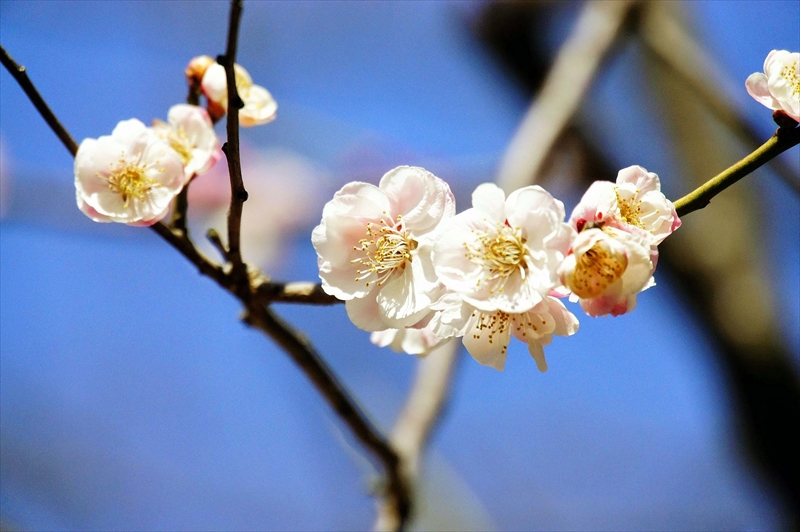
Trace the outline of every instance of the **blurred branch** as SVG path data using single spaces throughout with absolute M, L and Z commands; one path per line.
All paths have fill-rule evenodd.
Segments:
M 527 112 L 509 145 L 501 163 L 496 183 L 508 192 L 535 181 L 554 145 L 578 109 L 601 64 L 615 41 L 631 8 L 636 4 L 633 0 L 600 0 L 586 2 L 567 40 L 560 49 L 540 91 Z
M 231 265 L 232 269 L 231 273 L 239 286 L 244 289 L 247 279 L 247 269 L 242 259 L 240 247 L 240 234 L 243 205 L 247 199 L 248 195 L 243 183 L 239 147 L 239 111 L 243 106 L 236 83 L 235 64 L 238 40 L 238 35 L 243 5 L 241 0 L 231 0 L 231 6 L 226 50 L 225 55 L 218 56 L 217 62 L 225 67 L 227 88 L 227 100 L 228 110 L 226 120 L 227 140 L 222 149 L 226 156 L 229 169 L 231 189 L 231 199 L 228 217 L 228 249 L 227 258 Z
M 730 91 L 725 89 L 731 86 L 731 82 L 717 66 L 701 43 L 697 41 L 669 11 L 649 3 L 643 5 L 643 14 L 638 30 L 647 51 L 669 69 L 672 73 L 677 74 L 676 79 L 686 84 L 695 93 L 720 121 L 744 141 L 754 147 L 760 145 L 759 135 L 742 114 L 729 96 Z M 779 177 L 796 192 L 800 194 L 800 184 L 795 171 L 782 161 L 776 160 L 771 164 Z
M 784 151 L 800 143 L 800 127 L 788 128 L 781 126 L 770 139 L 752 153 L 716 176 L 695 190 L 675 202 L 675 207 L 680 217 L 703 208 L 710 203 L 712 198 L 745 176 L 749 174 Z
M 77 154 L 78 146 L 72 137 L 67 131 L 56 117 L 44 100 L 29 78 L 25 67 L 17 64 L 4 48 L 0 45 L 0 61 L 7 70 L 14 78 L 18 83 L 31 102 L 48 125 L 68 150 L 73 157 Z
M 433 350 L 418 362 L 416 378 L 402 411 L 395 424 L 390 440 L 401 461 L 401 472 L 411 491 L 415 488 L 419 475 L 419 468 L 420 457 L 431 433 L 439 420 L 447 398 L 460 343 L 451 339 Z M 391 503 L 386 501 L 380 501 L 375 529 L 381 531 L 399 529 Z

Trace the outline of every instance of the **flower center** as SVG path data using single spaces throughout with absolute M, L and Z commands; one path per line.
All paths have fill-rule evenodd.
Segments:
M 793 61 L 790 65 L 783 66 L 780 75 L 790 84 L 792 97 L 800 98 L 800 77 L 798 74 L 797 65 L 797 61 Z
M 129 162 L 121 159 L 118 167 L 113 170 L 108 177 L 108 185 L 110 190 L 121 195 L 123 200 L 123 206 L 127 208 L 131 198 L 139 200 L 145 200 L 148 191 L 156 185 L 156 181 L 150 178 L 146 177 L 144 166 Z
M 597 243 L 578 258 L 575 270 L 570 282 L 569 288 L 579 297 L 586 299 L 598 297 L 602 295 L 608 287 L 619 279 L 627 268 L 628 261 L 625 255 L 605 248 L 601 243 Z
M 172 149 L 178 153 L 185 166 L 191 160 L 192 152 L 192 146 L 186 133 L 183 127 L 179 127 L 176 129 L 170 129 L 166 139 Z
M 622 198 L 617 190 L 615 190 L 616 199 L 618 203 L 618 207 L 620 212 L 620 215 L 625 222 L 631 225 L 644 229 L 644 225 L 641 221 L 639 217 L 642 212 L 641 205 L 641 201 L 637 201 L 633 198 L 626 200 Z
M 501 291 L 505 280 L 518 270 L 524 279 L 527 268 L 525 240 L 522 235 L 520 228 L 512 228 L 507 225 L 499 226 L 497 232 L 480 234 L 474 243 L 465 243 L 467 258 L 487 269 L 489 273 L 487 280 L 502 279 L 503 283 L 496 289 Z
M 407 262 L 412 260 L 411 252 L 417 248 L 418 243 L 409 236 L 408 231 L 402 230 L 401 216 L 398 216 L 397 225 L 389 226 L 383 218 L 379 222 L 379 227 L 371 222 L 367 223 L 366 230 L 366 238 L 359 239 L 359 246 L 354 246 L 354 250 L 363 252 L 364 256 L 350 261 L 368 267 L 365 269 L 358 269 L 356 281 L 366 280 L 367 287 L 374 281 L 379 285 L 384 284 L 393 271 L 404 268 Z M 376 277 L 372 279 L 373 273 Z

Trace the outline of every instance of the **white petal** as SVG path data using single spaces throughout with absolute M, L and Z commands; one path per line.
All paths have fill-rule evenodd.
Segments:
M 486 218 L 491 221 L 502 223 L 506 221 L 505 204 L 505 193 L 501 188 L 492 183 L 485 183 L 478 186 L 472 194 L 472 206 Z
M 528 343 L 529 352 L 536 363 L 537 369 L 542 373 L 546 372 L 548 368 L 544 354 L 544 351 L 541 343 L 535 339 L 531 339 Z
M 463 343 L 466 348 L 472 357 L 482 365 L 490 366 L 500 371 L 503 371 L 506 358 L 506 350 L 511 337 L 509 333 L 506 329 L 505 334 L 495 335 L 489 341 L 489 334 L 485 331 L 480 331 L 475 327 L 471 327 L 463 337 Z
M 385 330 L 387 326 L 381 319 L 378 305 L 374 293 L 370 293 L 366 297 L 353 299 L 346 301 L 345 305 L 348 316 L 353 324 L 360 329 L 370 332 Z

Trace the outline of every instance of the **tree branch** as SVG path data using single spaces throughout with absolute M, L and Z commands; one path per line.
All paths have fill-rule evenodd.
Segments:
M 18 83 L 36 109 L 73 157 L 77 154 L 78 146 L 72 137 L 56 117 L 28 77 L 25 67 L 17 64 L 4 48 L 0 45 L 0 61 L 3 65 Z
M 676 201 L 675 205 L 678 215 L 682 216 L 703 208 L 709 204 L 712 198 L 745 176 L 751 173 L 764 164 L 786 150 L 800 143 L 800 127 L 789 128 L 781 126 L 771 138 L 749 155 L 716 176 L 692 192 Z
M 240 286 L 244 287 L 247 280 L 247 269 L 242 259 L 240 245 L 240 233 L 243 204 L 247 199 L 248 195 L 243 183 L 239 147 L 239 111 L 243 106 L 236 83 L 235 68 L 239 27 L 243 7 L 242 0 L 231 0 L 231 6 L 226 50 L 225 55 L 217 57 L 217 62 L 224 66 L 226 74 L 228 109 L 226 120 L 227 141 L 222 148 L 228 161 L 231 189 L 231 201 L 228 216 L 228 252 L 227 256 L 232 265 L 232 274 Z

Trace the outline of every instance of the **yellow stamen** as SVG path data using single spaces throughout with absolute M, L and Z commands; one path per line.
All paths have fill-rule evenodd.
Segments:
M 113 169 L 108 177 L 108 185 L 110 190 L 121 195 L 123 200 L 123 207 L 128 208 L 130 199 L 144 200 L 149 190 L 157 185 L 156 181 L 145 176 L 145 167 L 136 163 L 128 162 L 121 158 L 117 167 Z
M 626 270 L 628 261 L 626 256 L 607 249 L 598 243 L 577 258 L 576 268 L 568 286 L 579 298 L 593 298 L 601 296 L 609 286 L 618 280 Z

